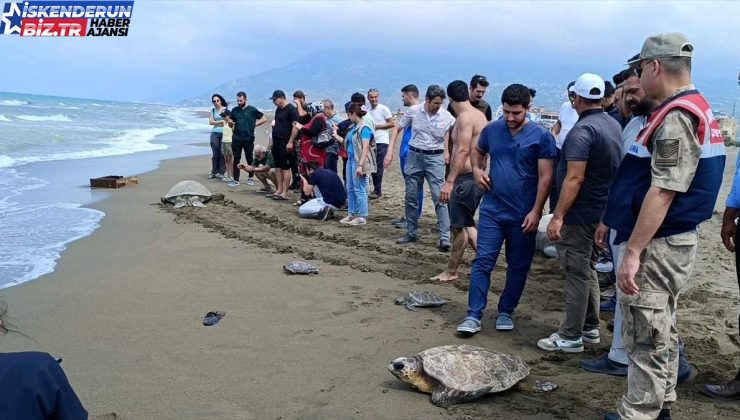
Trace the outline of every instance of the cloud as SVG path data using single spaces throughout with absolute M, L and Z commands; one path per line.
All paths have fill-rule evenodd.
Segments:
M 0 90 L 132 100 L 144 100 L 182 93 L 182 98 L 203 91 L 221 82 L 290 63 L 317 50 L 346 49 L 374 49 L 386 52 L 451 57 L 474 61 L 478 57 L 528 57 L 533 66 L 541 66 L 544 74 L 554 62 L 576 63 L 585 68 L 617 69 L 626 58 L 637 52 L 646 36 L 663 31 L 685 32 L 695 44 L 697 68 L 737 71 L 740 54 L 740 27 L 736 19 L 740 14 L 740 1 L 719 2 L 566 2 L 518 1 L 514 2 L 376 1 L 335 2 L 331 1 L 281 1 L 259 2 L 215 1 L 139 1 L 135 3 L 129 36 L 125 38 L 39 39 L 10 36 L 0 37 L 4 68 L 0 83 Z

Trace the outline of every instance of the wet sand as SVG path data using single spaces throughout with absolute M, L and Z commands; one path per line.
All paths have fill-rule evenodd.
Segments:
M 453 328 L 465 317 L 467 274 L 455 285 L 439 285 L 427 279 L 443 270 L 448 256 L 438 252 L 431 201 L 427 199 L 418 243 L 404 248 L 393 241 L 403 233 L 389 224 L 402 214 L 402 184 L 397 166 L 387 172 L 384 199 L 372 201 L 368 227 L 359 228 L 299 219 L 292 203 L 271 201 L 256 193 L 259 186 L 230 189 L 222 182 L 207 179 L 208 156 L 165 161 L 159 170 L 139 176 L 140 185 L 114 191 L 111 198 L 92 206 L 107 213 L 100 230 L 68 247 L 54 273 L 2 292 L 17 328 L 33 339 L 11 334 L 2 340 L 2 351 L 40 350 L 64 357 L 63 366 L 84 404 L 92 414 L 115 412 L 123 419 L 380 418 L 593 418 L 615 407 L 627 384 L 624 379 L 586 373 L 578 368 L 579 360 L 606 352 L 612 338 L 602 323 L 602 342 L 580 355 L 549 354 L 537 349 L 536 341 L 554 332 L 563 315 L 563 275 L 556 261 L 537 255 L 516 317 L 517 329 L 509 333 L 495 332 L 492 321 L 506 265 L 502 254 L 494 278 L 482 332 L 467 340 L 456 336 Z M 686 338 L 686 350 L 696 376 L 680 387 L 674 419 L 740 418 L 740 405 L 709 400 L 698 393 L 699 384 L 709 380 L 727 380 L 735 373 L 738 359 L 737 326 L 738 301 L 733 256 L 723 249 L 719 235 L 724 198 L 729 190 L 737 149 L 732 149 L 715 218 L 703 225 L 696 273 L 679 302 L 679 329 Z M 555 381 L 560 387 L 550 395 L 508 391 L 448 409 L 439 408 L 391 376 L 385 368 L 390 360 L 437 345 L 467 343 L 522 356 L 532 369 L 531 378 Z M 177 181 L 195 179 L 225 197 L 202 208 L 173 209 L 161 206 L 158 199 Z M 451 301 L 440 309 L 409 312 L 392 300 L 413 289 L 432 290 Z M 287 276 L 281 266 L 294 259 L 308 260 L 321 269 L 319 276 Z M 215 328 L 200 325 L 204 313 L 222 309 L 227 315 Z M 467 252 L 462 272 L 467 273 L 473 254 Z

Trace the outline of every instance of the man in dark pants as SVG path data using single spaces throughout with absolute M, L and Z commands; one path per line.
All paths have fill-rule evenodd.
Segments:
M 234 156 L 233 162 L 234 180 L 229 186 L 238 186 L 240 176 L 239 165 L 241 157 L 243 151 L 248 164 L 252 166 L 253 158 L 255 135 L 255 128 L 267 122 L 266 116 L 256 108 L 247 104 L 247 96 L 245 92 L 241 91 L 237 93 L 237 106 L 232 109 L 231 116 L 235 123 L 233 135 L 232 149 Z M 251 171 L 246 185 L 254 185 L 253 174 Z
M 376 199 L 382 197 L 382 185 L 384 169 L 384 165 L 380 164 L 385 159 L 389 145 L 390 138 L 389 137 L 390 130 L 395 129 L 395 120 L 389 108 L 385 105 L 379 103 L 379 93 L 377 89 L 370 89 L 368 92 L 368 101 L 370 102 L 371 108 L 368 113 L 373 118 L 375 125 L 374 138 L 376 142 L 376 162 L 379 162 L 376 173 L 372 173 L 372 178 L 374 190 L 369 196 L 370 199 Z
M 736 173 L 733 182 L 732 189 L 726 200 L 726 208 L 724 212 L 721 233 L 722 240 L 726 248 L 731 252 L 735 252 L 736 270 L 738 286 L 740 290 L 740 249 L 737 245 L 740 240 L 740 231 L 737 227 L 736 221 L 740 213 L 740 191 L 738 191 L 740 179 L 740 155 L 738 155 L 738 160 L 736 164 Z M 740 369 L 734 378 L 726 384 L 720 385 L 714 385 L 708 384 L 703 386 L 702 393 L 713 398 L 726 399 L 740 399 Z M 739 317 L 739 326 L 740 324 L 740 315 Z

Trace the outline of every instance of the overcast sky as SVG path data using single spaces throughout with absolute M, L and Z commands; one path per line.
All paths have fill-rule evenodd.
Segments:
M 397 53 L 412 50 L 418 53 L 475 56 L 530 56 L 535 63 L 542 56 L 542 71 L 546 74 L 550 60 L 581 61 L 586 72 L 590 62 L 606 63 L 617 71 L 626 58 L 639 51 L 645 37 L 657 32 L 678 31 L 688 34 L 695 48 L 694 66 L 719 77 L 736 77 L 740 64 L 740 1 L 714 2 L 663 1 L 657 2 L 615 1 L 562 2 L 540 1 L 473 2 L 449 1 L 399 2 L 282 1 L 258 2 L 228 1 L 180 1 L 136 0 L 128 38 L 25 38 L 0 34 L 0 91 L 121 100 L 152 100 L 165 97 L 190 97 L 226 81 L 290 63 L 316 50 L 364 48 Z

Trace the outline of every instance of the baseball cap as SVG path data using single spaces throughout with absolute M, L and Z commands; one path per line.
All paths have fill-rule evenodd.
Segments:
M 674 32 L 672 33 L 664 33 L 651 36 L 646 39 L 639 55 L 636 59 L 631 59 L 627 64 L 633 64 L 639 61 L 650 59 L 673 57 L 692 57 L 693 47 L 686 35 Z
M 272 100 L 274 100 L 278 98 L 286 98 L 284 91 L 280 90 L 275 90 L 272 95 L 269 99 Z
M 605 89 L 605 82 L 600 76 L 590 73 L 584 73 L 576 79 L 575 84 L 568 90 L 584 98 L 594 100 L 603 98 Z

